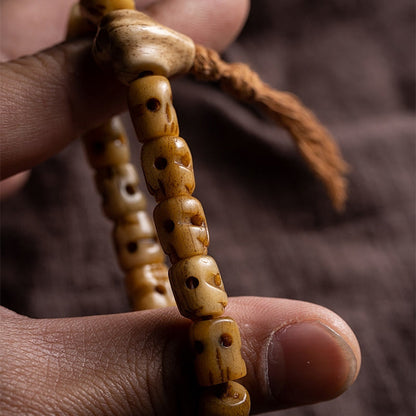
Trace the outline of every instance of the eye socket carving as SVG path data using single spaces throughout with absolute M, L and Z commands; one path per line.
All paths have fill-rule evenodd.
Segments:
M 186 285 L 188 288 L 189 289 L 194 289 L 198 287 L 199 286 L 199 282 L 198 278 L 197 278 L 193 276 L 189 276 L 186 281 Z
M 164 170 L 167 166 L 168 162 L 166 158 L 162 157 L 157 157 L 155 160 L 154 164 L 156 168 L 156 169 L 160 170 Z
M 233 342 L 233 339 L 231 335 L 227 333 L 223 333 L 220 337 L 219 339 L 219 343 L 221 347 L 227 348 L 231 346 Z
M 161 102 L 156 98 L 150 98 L 146 103 L 146 107 L 149 111 L 154 112 L 156 112 L 160 110 L 161 106 Z

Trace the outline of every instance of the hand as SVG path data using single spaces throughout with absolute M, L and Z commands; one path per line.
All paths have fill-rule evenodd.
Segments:
M 125 110 L 126 92 L 119 82 L 102 74 L 91 58 L 91 40 L 84 39 L 58 45 L 36 54 L 2 64 L 0 68 L 1 91 L 0 98 L 0 130 L 1 134 L 0 153 L 1 179 L 29 169 L 55 154 L 83 132 L 98 125 L 111 116 Z M 144 11 L 157 20 L 192 37 L 195 41 L 219 49 L 224 48 L 238 33 L 248 12 L 248 0 L 223 0 L 219 1 L 193 0 L 144 0 L 136 2 L 137 8 Z M 0 4 L 1 30 L 0 57 L 4 60 L 14 59 L 24 54 L 30 54 L 65 39 L 66 22 L 73 0 L 22 0 L 18 2 L 11 0 L 2 0 Z M 21 184 L 21 180 L 14 183 Z
M 189 321 L 181 317 L 174 307 L 119 315 L 87 317 L 83 318 L 35 320 L 23 317 L 6 310 L 2 311 L 2 393 L 0 405 L 4 415 L 21 414 L 62 414 L 74 416 L 91 414 L 108 415 L 194 415 L 197 396 L 195 379 L 190 365 L 192 360 L 189 348 L 188 331 Z M 254 412 L 266 411 L 331 399 L 342 393 L 356 378 L 360 365 L 360 351 L 352 331 L 338 316 L 322 307 L 297 301 L 263 298 L 232 298 L 226 312 L 239 323 L 243 342 L 243 357 L 247 362 L 248 376 L 241 380 L 250 392 Z
M 193 414 L 197 396 L 188 343 L 189 320 L 182 318 L 175 308 L 119 315 L 49 320 L 34 320 L 1 308 L 1 356 L 2 364 L 0 408 L 3 414 L 68 414 L 74 416 L 88 414 L 112 415 Z M 352 331 L 337 315 L 321 307 L 301 302 L 277 299 L 241 298 L 231 300 L 226 312 L 239 323 L 243 340 L 243 355 L 248 367 L 248 376 L 242 380 L 251 393 L 254 411 L 265 411 L 330 399 L 343 392 L 356 378 L 360 365 L 360 350 Z M 59 45 L 36 54 L 1 65 L 1 139 L 0 160 L 3 178 L 27 170 L 56 153 L 81 133 L 124 109 L 124 90 L 119 83 L 101 74 L 90 57 L 91 40 L 84 39 Z M 236 35 L 246 15 L 248 5 L 246 1 L 167 0 L 138 2 L 138 6 L 161 22 L 191 36 L 198 42 L 221 50 Z M 0 3 L 2 20 L 1 55 L 4 61 L 32 52 L 64 39 L 66 12 L 72 2 L 62 0 L 46 1 L 4 0 Z

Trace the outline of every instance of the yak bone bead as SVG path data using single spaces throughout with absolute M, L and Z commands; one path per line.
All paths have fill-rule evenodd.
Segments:
M 135 81 L 129 86 L 128 99 L 129 108 L 133 124 L 139 141 L 144 142 L 156 138 L 166 136 L 179 136 L 179 127 L 176 112 L 172 103 L 172 93 L 170 84 L 168 79 L 162 76 L 155 75 L 142 78 Z
M 250 412 L 251 403 L 249 395 L 245 387 L 238 383 L 230 380 L 229 382 L 204 389 L 201 395 L 198 416 L 215 416 L 219 415 L 224 416 L 248 416 Z
M 136 10 L 118 10 L 108 14 L 101 20 L 98 32 L 93 45 L 93 53 L 98 64 L 105 67 L 111 66 L 113 71 L 120 81 L 127 84 L 141 76 L 150 74 L 161 75 L 168 77 L 187 72 L 193 64 L 195 55 L 195 46 L 192 40 L 188 37 L 156 22 L 146 15 Z
M 204 212 L 201 204 L 197 199 L 190 196 L 181 196 L 165 200 L 155 207 L 154 214 L 154 219 L 160 242 L 165 253 L 169 256 L 173 264 L 182 259 L 198 255 L 203 255 L 207 254 L 207 248 L 209 244 L 209 236 Z
M 190 332 L 191 342 L 195 355 L 195 361 L 194 361 L 197 378 L 200 385 L 205 386 L 210 386 L 241 378 L 246 375 L 246 366 L 241 354 L 241 340 L 239 330 L 237 325 L 233 319 L 229 317 L 220 317 L 212 319 L 194 322 L 191 326 Z
M 99 23 L 103 16 L 113 11 L 121 9 L 135 9 L 135 0 L 80 0 L 81 11 L 83 16 L 95 24 Z
M 216 317 L 222 315 L 227 304 L 227 297 L 218 267 L 214 259 L 209 256 L 194 256 L 180 261 L 172 266 L 169 271 L 169 276 L 172 288 L 180 313 L 184 316 L 195 320 L 208 317 Z
M 100 126 L 84 134 L 83 139 L 88 159 L 91 166 L 96 169 L 114 165 L 129 163 L 130 159 L 130 152 L 128 139 L 119 117 L 113 117 Z
M 127 291 L 133 304 L 135 310 L 153 309 L 163 307 L 174 306 L 175 304 L 172 292 L 169 284 L 167 267 L 161 263 L 156 264 L 150 264 L 135 268 L 127 273 L 125 282 Z
M 95 179 L 97 187 L 103 198 L 103 209 L 106 216 L 111 219 L 116 220 L 134 212 L 141 210 L 145 210 L 146 206 L 146 201 L 143 194 L 138 189 L 139 178 L 136 170 L 132 164 L 128 164 L 117 165 L 101 169 L 96 172 Z
M 149 192 L 153 195 L 158 202 L 171 197 L 183 195 L 191 195 L 195 188 L 195 180 L 193 171 L 192 158 L 190 151 L 186 143 L 181 137 L 163 137 L 147 142 L 142 146 L 141 157 L 142 167 Z
M 152 222 L 146 211 L 139 211 L 130 215 L 117 223 L 113 231 L 113 239 L 119 264 L 122 269 L 126 271 L 146 264 L 155 263 L 162 263 L 165 257 L 160 245 L 156 237 L 156 232 Z

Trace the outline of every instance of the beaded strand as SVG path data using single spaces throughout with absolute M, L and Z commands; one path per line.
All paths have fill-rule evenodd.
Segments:
M 105 66 L 110 65 L 120 80 L 129 86 L 128 102 L 131 116 L 139 141 L 143 143 L 141 155 L 143 171 L 148 189 L 158 203 L 154 211 L 155 224 L 162 247 L 172 263 L 168 273 L 180 313 L 193 321 L 190 330 L 191 343 L 195 356 L 195 369 L 199 384 L 207 387 L 201 395 L 199 414 L 204 416 L 215 415 L 248 415 L 250 411 L 250 399 L 247 390 L 240 384 L 233 381 L 246 375 L 246 365 L 241 356 L 241 340 L 238 326 L 232 318 L 222 316 L 227 303 L 227 297 L 217 265 L 214 259 L 208 255 L 209 236 L 202 204 L 192 196 L 195 186 L 191 154 L 185 140 L 179 136 L 179 128 L 175 110 L 172 103 L 172 93 L 167 77 L 189 70 L 194 58 L 194 44 L 189 38 L 157 24 L 145 15 L 133 10 L 117 10 L 107 14 L 110 3 L 98 0 L 94 2 L 81 0 L 81 6 L 96 18 L 99 9 L 100 27 L 95 40 L 93 51 L 96 61 Z M 149 49 L 152 53 L 149 59 Z
M 139 178 L 135 167 L 130 162 L 130 152 L 129 143 L 125 130 L 119 117 L 113 117 L 98 127 L 84 134 L 82 138 L 84 148 L 89 164 L 95 171 L 95 181 L 97 189 L 102 197 L 102 206 L 105 216 L 114 222 L 112 237 L 119 265 L 125 274 L 125 284 L 127 295 L 134 310 L 151 309 L 175 305 L 173 295 L 169 284 L 168 269 L 164 262 L 165 257 L 158 241 L 153 223 L 146 210 L 146 198 L 139 188 Z M 67 39 L 96 31 L 95 25 L 86 18 L 82 16 L 79 4 L 75 4 L 71 11 L 67 29 Z M 127 8 L 129 2 L 122 0 L 121 5 Z M 88 17 L 97 16 L 96 12 L 89 12 Z

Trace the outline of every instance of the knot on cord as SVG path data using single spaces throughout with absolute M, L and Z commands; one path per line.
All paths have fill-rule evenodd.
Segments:
M 226 92 L 240 101 L 255 104 L 266 113 L 278 124 L 285 128 L 291 136 L 300 153 L 310 168 L 323 183 L 335 209 L 339 211 L 344 210 L 347 193 L 347 182 L 345 177 L 348 167 L 341 154 L 334 140 L 330 134 L 310 110 L 305 107 L 296 96 L 290 93 L 275 90 L 263 82 L 258 75 L 246 65 L 241 63 L 230 64 L 223 61 L 217 52 L 196 44 L 196 52 L 193 66 L 190 71 L 198 80 L 217 83 Z

